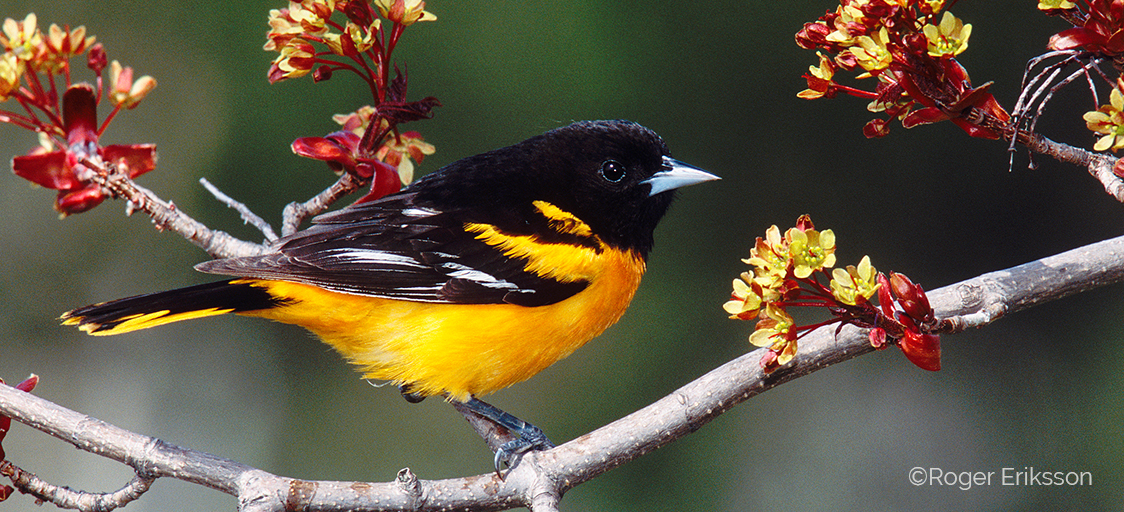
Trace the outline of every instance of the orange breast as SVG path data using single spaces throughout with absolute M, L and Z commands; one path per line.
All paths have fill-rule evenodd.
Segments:
M 268 310 L 244 313 L 306 327 L 360 368 L 365 377 L 410 385 L 411 391 L 427 396 L 448 392 L 453 399 L 464 400 L 470 395 L 484 395 L 529 378 L 588 342 L 618 320 L 634 295 L 645 267 L 643 259 L 631 252 L 605 248 L 595 254 L 563 258 L 567 266 L 553 269 L 555 279 L 585 279 L 591 283 L 585 290 L 561 302 L 541 307 L 525 307 L 506 304 L 464 305 L 412 302 L 338 293 L 308 285 L 277 281 L 260 281 L 274 295 L 291 299 L 289 304 Z M 550 259 L 540 251 L 530 254 L 516 242 L 506 242 L 536 265 Z M 574 250 L 564 246 L 558 250 Z

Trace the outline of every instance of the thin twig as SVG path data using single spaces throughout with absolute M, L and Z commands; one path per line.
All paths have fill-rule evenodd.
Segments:
M 254 213 L 244 204 L 232 198 L 221 191 L 205 178 L 199 178 L 201 185 L 217 199 L 228 207 L 237 211 L 244 222 L 253 226 L 259 230 L 264 236 L 267 242 L 273 242 L 278 238 L 271 226 L 261 217 Z
M 976 109 L 972 109 L 965 118 L 975 125 L 991 129 L 1002 134 L 1004 139 L 1013 140 L 1023 145 L 1031 152 L 1049 156 L 1061 162 L 1074 164 L 1086 169 L 1089 174 L 1099 181 L 1107 192 L 1119 202 L 1124 203 L 1124 180 L 1113 172 L 1118 159 L 1105 153 L 1094 152 L 1054 141 L 1037 133 L 1019 128 L 1013 124 L 1002 123 Z
M 7 461 L 0 463 L 0 474 L 9 478 L 16 489 L 60 508 L 108 512 L 123 506 L 141 497 L 150 487 L 155 478 L 136 475 L 122 488 L 112 493 L 94 493 L 79 491 L 51 484 Z
M 294 202 L 287 205 L 283 212 L 282 236 L 287 236 L 297 232 L 301 224 L 305 219 L 323 212 L 331 205 L 343 197 L 359 189 L 364 183 L 350 173 L 344 172 L 335 183 L 314 197 L 303 203 Z
M 168 230 L 176 233 L 215 257 L 221 258 L 258 255 L 270 251 L 267 246 L 244 241 L 236 238 L 222 231 L 211 229 L 187 215 L 171 203 L 163 201 L 151 191 L 138 185 L 126 175 L 111 168 L 107 171 L 92 173 L 91 179 L 111 195 L 128 201 L 127 215 L 139 210 L 146 213 L 158 230 Z M 88 167 L 97 168 L 95 162 L 84 162 Z

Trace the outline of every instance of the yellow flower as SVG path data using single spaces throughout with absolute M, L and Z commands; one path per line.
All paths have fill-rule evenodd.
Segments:
M 789 250 L 794 266 L 793 271 L 794 276 L 798 278 L 805 278 L 809 276 L 816 270 L 833 267 L 835 260 L 835 239 L 834 234 L 830 229 L 820 232 L 814 229 L 801 230 L 796 228 L 791 228 L 786 233 L 785 237 L 788 242 Z
M 1124 147 L 1124 95 L 1120 92 L 1124 84 L 1119 79 L 1117 85 L 1110 93 L 1110 104 L 1101 106 L 1098 110 L 1085 113 L 1083 117 L 1087 124 L 1088 129 L 1103 135 L 1094 145 L 1094 150 L 1101 151 L 1111 150 L 1115 151 Z
M 346 114 L 336 114 L 332 116 L 333 121 L 341 125 L 343 129 L 351 132 L 361 137 L 365 131 L 375 113 L 375 109 L 369 105 L 364 105 L 354 112 Z
M 422 0 L 375 0 L 374 4 L 379 11 L 381 16 L 393 22 L 408 26 L 419 21 L 436 21 L 436 16 L 424 10 L 426 3 Z
M 834 297 L 842 303 L 850 305 L 858 305 L 858 297 L 862 297 L 869 301 L 877 291 L 879 287 L 877 280 L 877 272 L 870 262 L 869 256 L 864 256 L 858 266 L 847 266 L 845 270 L 837 268 L 833 271 L 830 286 Z
M 272 62 L 281 73 L 277 80 L 284 78 L 293 78 L 303 76 L 310 73 L 315 64 L 315 51 L 312 45 L 303 39 L 296 38 L 289 40 L 280 50 L 280 55 Z M 271 75 L 271 81 L 275 81 Z
M 944 7 L 945 0 L 923 0 L 921 3 L 923 12 L 933 13 L 940 12 Z
M 855 57 L 857 63 L 868 72 L 876 72 L 886 69 L 892 61 L 892 57 L 887 47 L 889 36 L 886 27 L 882 27 L 879 31 L 874 33 L 870 36 L 860 36 L 854 40 L 858 45 L 847 50 Z
M 374 46 L 377 42 L 376 36 L 381 25 L 381 20 L 377 19 L 369 26 L 365 29 L 351 22 L 346 25 L 345 31 L 351 43 L 351 48 L 345 47 L 343 40 L 343 34 L 338 34 L 329 32 L 323 36 L 324 42 L 334 54 L 344 56 L 365 52 Z
M 409 131 L 397 136 L 391 133 L 376 153 L 376 158 L 388 164 L 396 167 L 400 178 L 403 184 L 408 184 L 413 180 L 414 167 L 413 160 L 421 163 L 425 156 L 434 154 L 435 148 L 432 144 L 426 143 L 418 132 Z
M 763 297 L 767 300 L 775 300 L 786 291 L 786 278 L 791 264 L 788 243 L 781 235 L 778 227 L 774 225 L 767 230 L 765 239 L 758 237 L 754 246 L 751 250 L 751 258 L 741 260 L 754 268 L 753 282 L 760 286 L 763 291 Z
M 739 279 L 734 279 L 731 300 L 722 305 L 724 310 L 731 315 L 731 319 L 749 320 L 757 317 L 764 304 L 761 286 L 753 282 L 753 278 L 748 272 L 743 272 Z
M 69 32 L 55 24 L 51 24 L 45 39 L 45 49 L 38 64 L 42 71 L 49 73 L 61 73 L 69 67 L 69 59 L 82 54 L 95 42 L 95 36 L 86 37 L 86 30 L 83 25 Z
M 850 31 L 850 27 L 862 26 L 864 18 L 862 11 L 852 6 L 840 6 L 837 10 L 838 15 L 835 19 L 834 24 L 834 31 L 830 33 L 826 36 L 826 40 L 844 47 L 851 46 L 855 44 L 854 34 Z
M 20 84 L 20 80 L 24 70 L 24 63 L 18 60 L 14 54 L 6 52 L 0 55 L 0 102 L 6 101 L 12 93 L 18 90 Z
M 922 28 L 928 42 L 928 55 L 939 58 L 946 55 L 955 56 L 960 54 L 967 49 L 972 26 L 967 25 L 946 10 L 938 27 L 929 23 Z
M 86 37 L 86 30 L 85 26 L 80 26 L 68 32 L 60 27 L 56 24 L 51 24 L 48 31 L 47 45 L 50 50 L 60 56 L 67 57 L 75 56 L 84 53 L 86 49 L 93 45 L 96 39 L 94 36 Z
M 1040 0 L 1037 7 L 1040 10 L 1067 9 L 1072 9 L 1076 7 L 1074 3 L 1067 0 Z
M 803 99 L 816 99 L 822 97 L 830 91 L 832 95 L 834 94 L 833 87 L 833 78 L 836 67 L 835 63 L 820 52 L 816 52 L 820 62 L 818 66 L 809 66 L 809 75 L 805 75 L 809 88 L 798 93 L 797 96 Z
M 153 77 L 145 75 L 133 82 L 133 71 L 131 67 L 123 67 L 116 59 L 110 63 L 109 83 L 109 92 L 108 99 L 111 104 L 129 109 L 135 108 L 144 97 L 156 87 L 156 81 Z
M 36 60 L 43 54 L 44 50 L 42 35 L 37 26 L 37 19 L 35 13 L 29 13 L 21 23 L 11 18 L 7 18 L 2 25 L 3 34 L 0 38 L 0 42 L 9 52 L 22 61 L 27 62 Z
M 797 342 L 795 338 L 795 334 L 791 329 L 794 323 L 793 318 L 787 313 L 783 307 L 771 303 L 766 306 L 764 313 L 765 318 L 758 322 L 755 330 L 748 340 L 754 345 L 760 347 L 768 347 L 777 354 L 777 362 L 781 365 L 785 364 L 793 358 L 797 350 Z
M 335 4 L 334 0 L 321 1 L 305 0 L 301 2 L 290 1 L 287 9 L 270 9 L 268 22 L 270 29 L 267 33 L 267 41 L 262 48 L 267 51 L 280 51 L 288 45 L 294 39 L 306 36 L 318 38 L 328 33 L 327 20 L 331 17 Z

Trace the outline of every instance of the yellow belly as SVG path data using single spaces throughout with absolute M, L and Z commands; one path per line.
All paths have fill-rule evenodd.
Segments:
M 644 270 L 644 260 L 630 252 L 604 251 L 597 260 L 585 291 L 550 306 L 526 307 L 507 304 L 466 305 L 440 304 L 375 298 L 333 292 L 309 285 L 277 281 L 259 281 L 274 295 L 291 299 L 290 303 L 273 309 L 242 313 L 306 327 L 360 368 L 366 378 L 390 381 L 397 385 L 408 384 L 411 391 L 422 395 L 449 394 L 452 399 L 465 400 L 470 395 L 484 395 L 529 378 L 588 342 L 618 320 L 634 295 Z

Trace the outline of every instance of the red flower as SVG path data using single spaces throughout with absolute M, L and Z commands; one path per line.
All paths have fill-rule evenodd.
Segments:
M 94 171 L 85 165 L 86 161 L 98 161 L 114 166 L 132 178 L 153 170 L 156 162 L 155 144 L 147 144 L 99 146 L 98 141 L 96 110 L 97 99 L 92 85 L 81 83 L 69 87 L 63 97 L 63 128 L 66 135 L 67 148 L 55 150 L 42 146 L 33 150 L 29 154 L 12 158 L 12 169 L 15 174 L 38 185 L 59 191 L 55 205 L 56 210 L 65 215 L 84 212 L 100 204 L 107 197 L 100 186 L 90 180 Z
M 1124 53 L 1124 0 L 1089 0 L 1088 5 L 1088 13 L 1083 26 L 1062 31 L 1051 37 L 1047 47 L 1053 50 L 1066 50 L 1078 48 L 1083 48 L 1088 51 L 1110 55 L 1119 55 Z
M 371 189 L 369 193 L 357 201 L 357 203 L 367 202 L 397 191 L 402 187 L 398 171 L 395 167 L 376 159 L 361 155 L 359 147 L 361 137 L 350 131 L 336 131 L 324 137 L 305 137 L 296 139 L 291 145 L 293 152 L 301 156 L 324 161 L 337 173 L 347 172 L 363 179 L 371 179 Z

